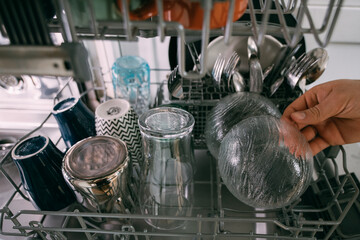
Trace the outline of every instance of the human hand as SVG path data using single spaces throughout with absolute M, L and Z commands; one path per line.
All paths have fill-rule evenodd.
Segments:
M 282 118 L 283 119 L 292 123 L 301 131 L 309 142 L 311 148 L 314 155 L 329 146 L 340 145 L 357 142 L 360 142 L 360 80 L 336 80 L 319 85 L 312 88 L 293 102 L 284 111 Z

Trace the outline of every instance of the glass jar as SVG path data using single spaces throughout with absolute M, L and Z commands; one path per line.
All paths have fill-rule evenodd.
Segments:
M 140 115 L 145 112 L 149 109 L 150 99 L 150 68 L 146 60 L 140 57 L 136 56 L 123 56 L 116 59 L 112 67 L 112 80 L 114 91 L 115 98 L 125 99 L 130 102 L 131 105 L 137 114 Z
M 193 143 L 191 134 L 194 126 L 195 121 L 192 115 L 184 110 L 172 107 L 158 107 L 150 110 L 140 116 L 139 121 L 140 130 L 142 135 L 145 161 L 145 166 L 142 172 L 139 198 L 141 210 L 143 214 L 148 215 L 164 217 L 155 219 L 150 217 L 145 221 L 150 225 L 159 229 L 175 229 L 184 225 L 185 220 L 167 219 L 168 216 L 174 217 L 179 217 L 190 216 L 193 203 L 194 163 L 195 161 Z

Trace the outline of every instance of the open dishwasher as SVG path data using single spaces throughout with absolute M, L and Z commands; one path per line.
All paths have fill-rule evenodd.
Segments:
M 4 109 L 1 118 L 7 114 L 15 117 L 3 122 L 16 122 L 20 119 L 21 130 L 15 126 L 4 124 L 1 128 L 1 137 L 12 140 L 3 144 L 0 167 L 5 195 L 1 206 L 0 237 L 7 239 L 226 239 L 360 239 L 360 233 L 356 228 L 360 223 L 359 180 L 347 168 L 346 152 L 342 146 L 328 148 L 313 158 L 317 176 L 300 199 L 281 209 L 270 210 L 254 209 L 236 199 L 228 190 L 222 181 L 216 160 L 207 150 L 204 137 L 204 129 L 208 114 L 218 101 L 233 92 L 226 85 L 216 87 L 207 74 L 206 61 L 210 44 L 217 36 L 224 36 L 222 40 L 226 46 L 234 36 L 253 36 L 258 45 L 262 45 L 266 34 L 276 38 L 283 44 L 293 48 L 300 42 L 299 56 L 306 51 L 304 34 L 313 35 L 320 47 L 325 47 L 330 39 L 344 1 L 328 1 L 327 11 L 320 27 L 315 26 L 306 1 L 289 0 L 285 1 L 248 1 L 245 14 L 236 21 L 232 21 L 235 0 L 225 1 L 197 1 L 203 10 L 202 27 L 198 30 L 189 30 L 177 21 L 165 21 L 162 12 L 166 1 L 149 1 L 157 7 L 159 13 L 145 20 L 133 20 L 129 7 L 130 1 L 81 1 L 65 0 L 43 1 L 19 1 L 6 2 L 1 0 L 0 30 L 3 41 L 0 47 L 0 73 L 15 76 L 5 87 L 6 91 L 21 91 L 22 82 L 36 87 L 32 93 L 40 94 L 40 101 L 24 103 L 10 94 L 1 104 Z M 151 81 L 152 98 L 151 107 L 167 105 L 178 106 L 190 112 L 195 118 L 193 136 L 198 169 L 194 181 L 194 203 L 191 216 L 182 217 L 170 216 L 143 216 L 138 208 L 132 213 L 127 212 L 120 214 L 91 212 L 76 203 L 60 211 L 41 211 L 34 209 L 25 193 L 17 170 L 13 164 L 10 153 L 14 143 L 33 135 L 44 134 L 49 136 L 60 149 L 65 149 L 60 133 L 49 109 L 62 97 L 71 96 L 81 97 L 93 111 L 99 103 L 113 97 L 113 85 L 104 76 L 106 71 L 99 70 L 92 43 L 97 41 L 128 42 L 155 37 L 176 47 L 169 50 L 170 68 L 178 67 L 178 73 L 182 78 L 184 96 L 181 100 L 170 95 L 167 88 L 167 76 L 171 69 L 151 69 L 152 72 L 163 72 L 163 78 Z M 302 90 L 282 87 L 270 99 L 281 111 L 301 94 Z M 228 2 L 229 6 L 225 25 L 220 28 L 210 28 L 211 12 L 216 3 Z M 145 219 L 167 219 L 184 222 L 183 227 L 173 230 L 159 230 L 146 224 Z M 201 56 L 194 60 L 188 49 L 189 45 Z M 45 81 L 56 84 L 52 91 L 42 91 L 45 87 L 49 88 Z M 18 115 L 20 106 L 21 111 L 35 107 L 35 111 L 27 111 L 26 115 Z M 339 154 L 343 158 L 340 165 L 334 160 Z M 30 117 L 32 124 L 24 124 Z M 39 87 L 33 82 L 39 82 Z

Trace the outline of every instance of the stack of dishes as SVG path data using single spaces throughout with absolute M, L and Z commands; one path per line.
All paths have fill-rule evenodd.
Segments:
M 228 96 L 220 100 L 210 113 L 208 119 L 205 132 L 206 142 L 211 153 L 217 160 L 220 174 L 224 183 L 233 195 L 241 201 L 255 208 L 272 209 L 287 206 L 300 197 L 310 184 L 313 168 L 313 156 L 308 142 L 298 129 L 289 123 L 280 119 L 280 113 L 272 103 L 266 98 L 254 93 L 239 92 Z

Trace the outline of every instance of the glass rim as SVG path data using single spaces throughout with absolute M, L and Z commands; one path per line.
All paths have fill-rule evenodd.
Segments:
M 148 62 L 143 58 L 139 56 L 129 55 L 125 55 L 127 56 L 122 56 L 116 59 L 113 64 L 112 67 L 112 71 L 113 69 L 113 68 L 120 67 L 125 69 L 132 70 L 142 69 L 145 64 L 145 67 L 150 69 Z M 133 58 L 139 61 L 139 64 L 137 65 L 133 65 L 129 67 L 127 67 L 123 66 L 123 62 L 127 60 L 128 59 L 130 59 Z
M 30 158 L 34 156 L 35 156 L 41 152 L 48 146 L 50 141 L 49 137 L 41 135 L 36 136 L 30 137 L 29 137 L 21 141 L 17 144 L 16 144 L 12 150 L 11 155 L 11 157 L 15 160 L 21 160 Z M 43 146 L 42 146 L 36 151 L 30 154 L 22 155 L 17 154 L 16 152 L 24 143 L 39 137 L 45 140 Z
M 187 111 L 179 108 L 173 107 L 156 107 L 158 108 L 153 108 L 144 113 L 139 117 L 138 122 L 139 127 L 142 134 L 144 134 L 149 135 L 153 137 L 157 137 L 161 138 L 164 137 L 168 138 L 179 137 L 186 134 L 191 132 L 193 129 L 195 122 L 195 120 L 193 116 Z M 169 112 L 181 115 L 186 117 L 188 121 L 186 123 L 184 127 L 179 130 L 159 130 L 157 129 L 155 130 L 151 128 L 147 125 L 146 120 L 147 119 L 151 116 L 157 113 L 161 113 L 162 112 Z
M 115 99 L 111 99 L 102 103 L 98 106 L 97 107 L 95 111 L 95 116 L 100 119 L 107 121 L 116 120 L 114 119 L 122 118 L 127 114 L 131 112 L 132 108 L 129 102 L 125 99 L 122 99 L 119 98 Z M 121 109 L 119 110 L 122 110 L 115 114 L 108 114 L 108 111 L 112 108 L 116 108 L 116 107 Z
M 74 107 L 79 100 L 80 98 L 73 97 L 69 97 L 69 98 L 64 99 L 56 104 L 54 106 L 52 110 L 52 113 L 55 114 L 61 113 L 66 111 Z M 67 102 L 71 102 L 72 100 L 73 104 L 72 104 L 67 107 L 62 109 L 58 109 L 61 105 Z

